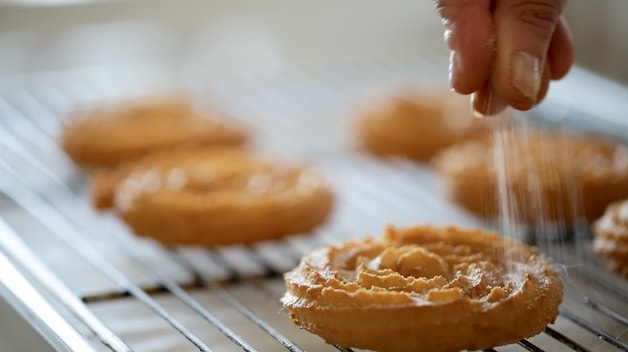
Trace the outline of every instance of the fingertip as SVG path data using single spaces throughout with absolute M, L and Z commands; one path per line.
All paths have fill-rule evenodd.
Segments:
M 542 69 L 525 70 L 518 74 L 525 76 L 517 78 L 512 77 L 508 80 L 498 79 L 504 75 L 495 75 L 491 81 L 496 95 L 500 97 L 504 103 L 512 107 L 517 110 L 524 111 L 530 110 L 544 99 L 548 91 L 551 74 L 549 65 L 546 61 Z M 534 85 L 534 87 L 520 88 L 525 85 Z M 526 89 L 530 92 L 524 95 L 523 93 Z M 526 74 L 526 73 L 533 72 L 533 74 Z M 517 83 L 517 79 L 522 81 Z M 517 85 L 521 86 L 518 89 Z
M 569 27 L 563 17 L 561 19 L 552 37 L 548 51 L 548 61 L 550 62 L 551 76 L 552 79 L 560 79 L 567 75 L 573 65 L 574 59 L 574 52 L 572 39 Z
M 547 91 L 549 79 L 555 74 L 563 73 L 564 66 L 554 68 L 551 62 L 548 62 L 550 55 L 549 48 L 556 31 L 560 17 L 561 6 L 550 7 L 537 3 L 520 1 L 498 2 L 494 15 L 496 27 L 497 49 L 495 64 L 495 69 L 491 77 L 491 83 L 496 92 L 511 106 L 518 110 L 529 110 L 537 104 Z M 568 32 L 557 34 L 556 45 L 562 45 L 566 43 L 564 34 Z
M 491 0 L 480 0 L 463 2 L 459 1 L 449 1 L 441 0 L 435 2 L 445 25 L 445 31 L 444 35 L 445 41 L 450 50 L 449 77 L 452 89 L 462 94 L 469 94 L 480 88 L 488 78 L 490 74 L 495 42 L 494 30 L 490 8 Z
M 542 75 L 541 66 L 542 68 L 542 63 L 540 59 L 529 53 L 520 51 L 513 54 L 510 60 L 510 71 L 509 76 L 510 82 L 515 89 L 528 100 L 534 102 L 541 88 Z
M 541 65 L 540 60 L 527 53 L 519 52 L 515 52 L 510 55 L 506 52 L 500 55 L 496 64 L 496 68 L 491 77 L 490 83 L 496 93 L 509 105 L 518 110 L 528 110 L 536 103 L 538 94 L 542 85 Z
M 471 108 L 473 116 L 477 118 L 483 118 L 489 116 L 495 115 L 503 111 L 507 106 L 506 101 L 488 84 L 483 87 L 472 94 L 471 95 Z

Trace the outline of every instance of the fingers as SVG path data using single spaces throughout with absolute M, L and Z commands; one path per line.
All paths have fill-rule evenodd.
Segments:
M 495 41 L 492 16 L 490 10 L 492 0 L 434 0 L 445 25 L 445 40 L 451 51 L 450 64 L 450 81 L 453 89 L 462 94 L 469 94 L 481 88 L 490 74 L 492 68 L 494 43 Z
M 490 79 L 482 88 L 472 94 L 471 98 L 471 102 L 473 113 L 476 117 L 483 117 L 497 114 L 503 111 L 509 104 L 492 85 Z M 545 65 L 545 68 L 542 77 L 541 83 L 537 97 L 537 102 L 542 100 L 546 95 L 548 91 L 551 74 L 550 65 Z
M 544 98 L 548 90 L 550 80 L 562 78 L 566 75 L 573 63 L 573 50 L 570 32 L 561 15 L 566 0 L 434 0 L 445 25 L 445 41 L 451 50 L 450 67 L 450 80 L 453 89 L 462 94 L 472 94 L 472 106 L 476 115 L 492 115 L 498 113 L 509 105 L 520 110 L 528 110 Z
M 491 77 L 491 84 L 496 94 L 502 98 L 510 105 L 519 110 L 527 110 L 534 106 L 546 92 L 549 81 L 552 76 L 566 73 L 564 63 L 559 65 L 557 57 L 561 52 L 566 50 L 567 33 L 559 23 L 564 0 L 556 0 L 534 1 L 528 0 L 496 1 L 493 16 L 496 34 L 495 69 Z M 551 70 L 549 65 L 557 62 L 557 67 Z M 550 42 L 553 46 L 550 60 Z
M 574 60 L 574 50 L 572 44 L 571 34 L 568 26 L 562 17 L 555 31 L 550 44 L 548 55 L 551 71 L 551 79 L 559 79 L 564 77 L 569 72 Z

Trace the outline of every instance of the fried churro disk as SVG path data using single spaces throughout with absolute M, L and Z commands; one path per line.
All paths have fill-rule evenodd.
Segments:
M 153 237 L 167 244 L 183 244 L 212 246 L 239 243 L 250 243 L 266 239 L 275 239 L 288 235 L 310 231 L 326 219 L 332 207 L 333 199 L 332 192 L 319 174 L 305 167 L 263 158 L 241 150 L 234 149 L 194 147 L 152 153 L 132 163 L 128 163 L 111 170 L 102 170 L 94 174 L 91 185 L 94 204 L 99 208 L 113 207 L 118 214 L 132 229 L 137 235 Z
M 577 220 L 592 221 L 601 216 L 608 203 L 628 197 L 628 148 L 608 138 L 559 130 L 519 128 L 512 128 L 497 132 L 490 138 L 468 141 L 450 147 L 434 158 L 433 164 L 449 195 L 456 202 L 474 213 L 491 218 L 507 214 L 524 223 L 531 224 L 541 224 L 549 222 L 570 226 Z M 500 195 L 508 198 L 499 200 Z
M 603 216 L 594 223 L 593 228 L 594 237 L 593 244 L 594 250 L 600 254 L 604 262 L 608 267 L 628 279 L 628 200 L 624 200 L 612 204 L 608 206 Z
M 436 152 L 461 140 L 487 132 L 490 123 L 494 123 L 495 119 L 476 119 L 471 115 L 468 99 L 444 89 L 427 89 L 410 89 L 399 94 L 376 98 L 369 100 L 368 104 L 359 109 L 356 130 L 357 138 L 364 148 L 378 155 L 398 155 L 421 161 L 429 160 Z
M 382 239 L 355 240 L 316 250 L 303 257 L 298 267 L 285 274 L 287 290 L 282 299 L 283 305 L 296 325 L 320 336 L 329 343 L 341 346 L 393 352 L 436 352 L 473 350 L 511 343 L 540 332 L 557 317 L 559 304 L 562 300 L 562 283 L 549 260 L 537 254 L 533 248 L 504 238 L 500 235 L 479 230 L 464 230 L 453 227 L 416 226 L 403 229 L 388 228 Z
M 60 145 L 77 164 L 88 166 L 111 166 L 127 160 L 135 159 L 150 152 L 182 145 L 242 145 L 248 140 L 248 131 L 224 113 L 216 110 L 202 112 L 186 100 L 172 96 L 153 96 L 145 98 L 120 102 L 110 105 L 105 105 L 85 110 L 78 110 L 74 112 L 64 127 Z

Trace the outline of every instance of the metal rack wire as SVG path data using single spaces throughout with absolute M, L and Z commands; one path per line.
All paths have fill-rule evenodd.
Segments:
M 56 139 L 68 109 L 98 99 L 111 98 L 151 86 L 144 79 L 112 78 L 105 80 L 47 80 L 28 88 L 11 91 L 0 97 L 0 270 L 0 294 L 59 351 L 224 351 L 228 350 L 351 351 L 326 344 L 319 338 L 293 326 L 277 301 L 284 291 L 281 273 L 293 267 L 304 253 L 317 246 L 367 234 L 378 234 L 387 222 L 402 225 L 422 222 L 482 226 L 481 222 L 452 205 L 441 194 L 429 166 L 398 159 L 379 160 L 351 148 L 348 107 L 369 87 L 395 82 L 426 79 L 434 71 L 432 62 L 418 59 L 307 71 L 295 71 L 279 76 L 253 77 L 198 76 L 184 84 L 206 94 L 247 122 L 260 128 L 253 148 L 305 160 L 325 171 L 333 185 L 339 200 L 332 219 L 316 232 L 250 246 L 234 246 L 211 250 L 198 248 L 165 248 L 148 239 L 135 238 L 113 215 L 94 212 L 86 202 L 84 171 L 77 169 L 57 146 Z M 599 266 L 586 235 L 566 241 L 539 245 L 560 263 L 566 288 L 559 319 L 542 334 L 515 344 L 485 351 L 628 351 L 628 283 Z

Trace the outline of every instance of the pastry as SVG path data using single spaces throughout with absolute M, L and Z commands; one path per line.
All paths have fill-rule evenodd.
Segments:
M 603 216 L 594 223 L 593 230 L 594 237 L 593 244 L 594 250 L 601 255 L 603 261 L 608 267 L 628 279 L 628 200 L 623 200 L 612 204 L 608 206 Z
M 364 148 L 376 154 L 386 156 L 403 156 L 420 161 L 425 161 L 431 158 L 436 152 L 461 140 L 486 132 L 494 122 L 487 119 L 482 120 L 474 118 L 470 111 L 468 99 L 444 89 L 410 89 L 399 94 L 386 96 L 369 100 L 368 104 L 359 109 L 356 128 L 357 139 Z
M 628 148 L 610 139 L 560 130 L 521 127 L 503 129 L 489 138 L 466 141 L 448 148 L 434 158 L 433 165 L 448 195 L 457 203 L 476 214 L 490 218 L 508 216 L 523 223 L 537 225 L 554 223 L 570 228 L 576 221 L 583 220 L 590 222 L 601 216 L 606 206 L 613 201 L 628 197 Z
M 138 160 L 121 165 L 115 169 L 103 170 L 93 174 L 91 191 L 95 205 L 103 210 L 111 206 L 137 235 L 153 237 L 166 244 L 177 244 L 213 246 L 240 243 L 249 243 L 310 231 L 325 220 L 331 211 L 333 200 L 332 192 L 320 175 L 306 167 L 264 158 L 239 149 L 208 147 L 188 147 L 152 153 Z
M 537 334 L 556 318 L 562 298 L 562 283 L 549 260 L 539 255 L 533 248 L 505 238 L 496 233 L 447 227 L 416 226 L 400 229 L 389 227 L 381 239 L 369 238 L 351 241 L 318 249 L 303 257 L 298 267 L 285 274 L 287 290 L 282 299 L 283 305 L 296 325 L 322 337 L 330 344 L 381 351 L 400 352 L 439 352 L 482 349 L 514 342 Z
M 75 111 L 65 125 L 61 139 L 61 146 L 76 163 L 85 166 L 111 166 L 127 160 L 135 159 L 150 152 L 182 145 L 242 145 L 248 140 L 248 131 L 224 113 L 216 111 L 202 112 L 186 100 L 171 96 L 153 96 L 141 99 L 131 99 L 112 105 L 105 105 L 84 110 Z

